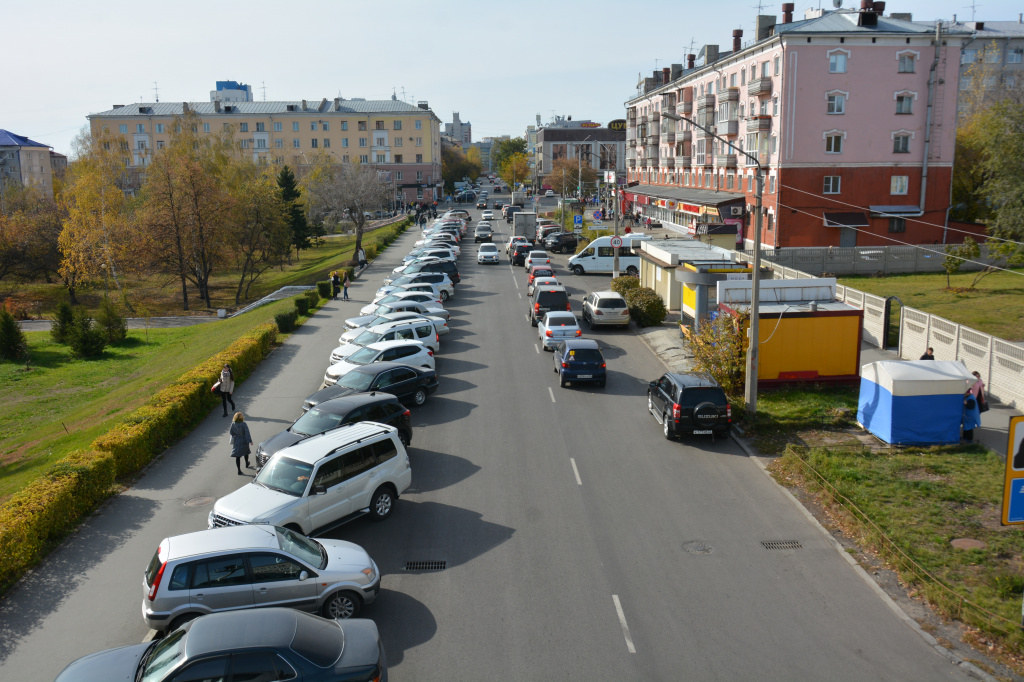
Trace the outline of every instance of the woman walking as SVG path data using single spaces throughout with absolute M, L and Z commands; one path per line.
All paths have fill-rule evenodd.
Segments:
M 241 468 L 241 457 L 245 459 L 247 470 L 252 468 L 249 458 L 250 452 L 250 445 L 253 443 L 247 424 L 244 423 L 244 414 L 238 411 L 234 416 L 229 432 L 232 449 L 231 455 L 235 460 L 238 475 L 243 475 Z
M 346 270 L 342 284 L 343 288 L 343 301 L 349 301 L 350 299 L 348 292 L 351 282 L 348 272 Z
M 229 364 L 225 364 L 220 375 L 220 384 L 219 391 L 222 397 L 223 417 L 228 417 L 228 411 L 227 407 L 230 402 L 232 411 L 236 408 L 232 396 L 234 388 L 234 381 L 233 372 Z
M 364 250 L 361 246 L 357 252 L 356 256 L 360 267 L 364 269 L 367 265 L 366 255 Z
M 337 300 L 341 287 L 341 281 L 337 271 L 331 272 L 332 292 L 333 294 L 332 299 Z

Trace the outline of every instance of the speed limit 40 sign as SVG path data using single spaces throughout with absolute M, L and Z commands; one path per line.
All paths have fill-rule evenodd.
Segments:
M 620 248 L 622 245 L 622 238 L 618 236 L 613 236 L 610 241 L 610 245 L 614 248 Z

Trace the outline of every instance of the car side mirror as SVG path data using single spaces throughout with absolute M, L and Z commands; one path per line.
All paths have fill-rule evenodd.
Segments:
M 313 487 L 313 494 L 317 495 L 321 495 L 326 494 L 327 490 L 326 491 L 326 486 L 322 485 L 317 485 Z
M 655 381 L 651 381 L 650 383 L 649 381 L 649 387 L 652 388 L 656 388 L 658 384 L 659 383 Z
M 309 575 L 306 571 L 301 571 L 298 577 L 299 582 L 300 581 L 304 581 L 308 579 Z

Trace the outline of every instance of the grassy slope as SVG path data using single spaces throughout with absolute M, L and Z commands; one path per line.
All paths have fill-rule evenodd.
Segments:
M 996 272 L 983 278 L 974 291 L 955 291 L 969 286 L 976 273 L 960 273 L 951 278 L 952 291 L 946 289 L 946 277 L 944 273 L 897 275 L 882 277 L 840 277 L 839 284 L 880 296 L 896 296 L 907 306 L 921 310 L 1010 341 L 1024 341 L 1024 268 L 1009 272 Z

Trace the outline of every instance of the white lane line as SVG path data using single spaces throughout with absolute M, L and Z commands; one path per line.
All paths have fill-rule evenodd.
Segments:
M 145 637 L 143 638 L 142 643 L 148 643 L 152 641 L 158 637 L 159 632 L 151 629 L 147 633 Z
M 540 354 L 540 352 L 538 344 L 535 344 L 535 350 L 537 354 Z
M 523 297 L 521 292 L 517 292 L 520 299 L 524 298 Z
M 622 608 L 619 599 L 617 595 L 613 595 L 613 600 L 623 632 L 627 646 L 628 651 L 634 655 L 636 652 Z
M 574 458 L 570 458 L 570 460 L 575 476 L 578 485 L 582 486 L 582 483 L 578 469 L 576 464 Z
M 548 387 L 549 392 L 551 399 L 552 403 L 556 402 L 553 392 L 552 388 L 550 387 Z

